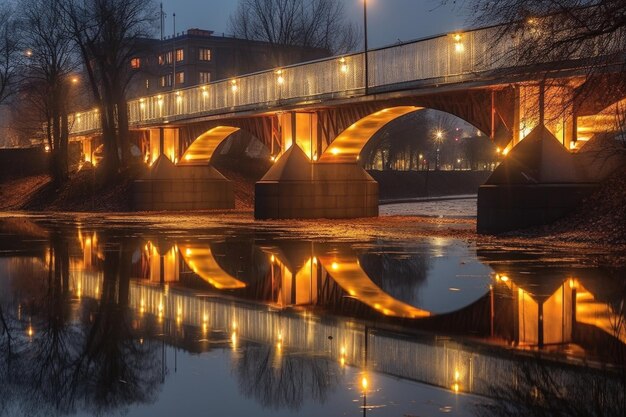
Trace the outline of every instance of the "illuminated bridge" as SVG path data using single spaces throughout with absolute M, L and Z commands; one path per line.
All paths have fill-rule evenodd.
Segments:
M 149 146 L 145 161 L 160 166 L 143 182 L 137 185 L 136 209 L 179 210 L 232 206 L 232 193 L 221 183 L 226 180 L 216 170 L 206 168 L 220 143 L 241 128 L 268 145 L 275 165 L 257 185 L 255 213 L 256 218 L 331 218 L 373 216 L 378 215 L 378 190 L 376 182 L 357 165 L 359 153 L 376 132 L 388 123 L 405 115 L 425 108 L 436 109 L 462 118 L 490 136 L 508 157 L 524 138 L 530 142 L 514 156 L 506 158 L 502 171 L 521 172 L 532 184 L 550 184 L 550 193 L 566 196 L 582 192 L 577 185 L 595 183 L 607 175 L 608 167 L 598 168 L 583 151 L 590 140 L 616 128 L 615 108 L 624 97 L 605 97 L 606 90 L 597 92 L 597 98 L 578 94 L 585 86 L 585 76 L 592 58 L 608 56 L 620 51 L 597 51 L 597 57 L 574 56 L 564 62 L 550 62 L 547 57 L 524 63 L 518 55 L 517 45 L 541 35 L 540 30 L 521 30 L 519 37 L 500 37 L 498 26 L 438 36 L 361 53 L 350 54 L 252 74 L 133 100 L 128 103 L 129 123 Z M 479 197 L 479 224 L 495 231 L 501 225 L 488 223 L 489 218 L 507 218 L 512 207 L 525 208 L 528 220 L 537 216 L 532 207 L 522 207 L 525 201 L 512 201 L 504 208 L 494 205 L 503 182 L 497 176 Z M 97 109 L 74 114 L 71 121 L 72 136 L 84 138 L 86 159 L 92 161 L 94 138 L 100 134 L 100 116 Z M 547 161 L 560 160 L 558 172 L 545 174 Z M 180 169 L 156 163 L 162 154 Z M 549 217 L 562 207 L 542 207 Z M 591 166 L 586 171 L 573 173 L 573 165 Z M 607 74 L 620 62 L 605 63 Z M 212 200 L 201 195 L 220 194 Z M 521 167 L 507 160 L 522 161 Z M 523 171 L 529 166 L 537 169 L 531 172 Z

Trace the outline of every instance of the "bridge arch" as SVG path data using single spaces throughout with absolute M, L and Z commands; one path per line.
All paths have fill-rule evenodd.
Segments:
M 455 114 L 444 110 L 416 105 L 400 105 L 379 110 L 361 118 L 342 131 L 327 147 L 318 159 L 318 163 L 354 163 L 358 160 L 361 153 L 366 146 L 379 131 L 393 121 L 412 113 L 425 110 L 431 110 L 452 116 L 452 117 L 461 119 L 468 124 L 474 126 L 474 124 Z
M 187 149 L 182 156 L 178 165 L 204 165 L 209 163 L 215 151 L 223 141 L 236 132 L 240 130 L 240 127 L 226 126 L 218 126 L 208 130 L 196 138 Z

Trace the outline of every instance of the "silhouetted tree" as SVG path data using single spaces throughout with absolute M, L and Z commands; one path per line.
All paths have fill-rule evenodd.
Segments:
M 78 64 L 72 40 L 61 24 L 63 17 L 62 0 L 22 0 L 19 7 L 22 11 L 22 26 L 23 42 L 26 49 L 24 78 L 21 90 L 30 105 L 39 110 L 41 119 L 34 123 L 46 126 L 46 137 L 51 154 L 51 175 L 57 183 L 64 181 L 68 175 L 68 154 L 69 126 L 68 117 L 72 87 L 77 81 L 76 75 L 71 73 L 76 71 Z
M 19 60 L 20 45 L 19 42 L 19 34 L 17 30 L 16 22 L 14 13 L 7 4 L 0 4 L 0 105 L 15 92 L 14 87 L 17 80 L 17 75 Z
M 126 96 L 128 85 L 134 73 L 130 66 L 130 59 L 138 55 L 145 46 L 144 39 L 153 33 L 157 17 L 156 9 L 153 0 L 63 0 L 66 18 L 66 27 L 76 44 L 81 55 L 94 99 L 100 111 L 104 150 L 103 168 L 107 178 L 116 174 L 120 168 L 127 166 L 130 160 L 130 149 L 127 98 Z
M 351 51 L 356 45 L 356 31 L 354 25 L 347 21 L 342 3 L 336 0 L 240 0 L 237 8 L 230 18 L 230 27 L 235 36 L 251 40 L 265 41 L 276 47 L 287 45 L 304 47 L 321 48 L 336 53 Z M 276 55 L 277 65 L 281 64 Z

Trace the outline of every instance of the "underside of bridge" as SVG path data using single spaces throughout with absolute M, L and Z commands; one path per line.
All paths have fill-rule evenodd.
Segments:
M 549 222 L 566 214 L 622 161 L 618 158 L 598 159 L 598 153 L 611 154 L 612 135 L 618 123 L 617 113 L 622 97 L 615 92 L 586 90 L 587 84 L 582 79 L 570 78 L 565 80 L 530 82 L 418 94 L 412 91 L 375 95 L 355 100 L 336 101 L 330 105 L 314 102 L 291 110 L 244 114 L 234 113 L 209 119 L 184 121 L 148 129 L 150 151 L 145 158 L 152 166 L 150 175 L 137 185 L 136 208 L 142 210 L 183 210 L 233 207 L 232 186 L 211 164 L 211 160 L 221 144 L 236 132 L 245 131 L 267 146 L 273 165 L 255 187 L 255 217 L 259 219 L 369 217 L 378 215 L 378 185 L 359 165 L 359 156 L 364 147 L 384 126 L 410 113 L 426 109 L 439 110 L 461 118 L 489 136 L 506 158 L 479 192 L 478 229 L 482 232 L 499 232 Z M 157 163 L 160 154 L 172 164 L 165 169 L 166 162 Z

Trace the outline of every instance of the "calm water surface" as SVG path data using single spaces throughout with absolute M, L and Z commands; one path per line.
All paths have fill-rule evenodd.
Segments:
M 237 222 L 191 230 L 168 227 L 151 227 L 118 217 L 92 221 L 68 217 L 0 217 L 0 416 L 88 415 L 170 416 L 175 415 L 266 416 L 425 416 L 520 415 L 587 412 L 591 415 L 624 415 L 625 272 L 588 265 L 584 258 L 556 256 L 543 250 L 483 247 L 463 241 L 437 237 L 406 241 L 323 239 L 267 227 L 263 223 Z

